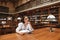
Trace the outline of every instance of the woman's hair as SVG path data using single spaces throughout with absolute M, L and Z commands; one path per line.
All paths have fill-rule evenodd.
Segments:
M 27 19 L 28 19 L 29 22 L 29 18 L 26 16 L 24 16 L 21 21 L 24 23 L 24 20 Z

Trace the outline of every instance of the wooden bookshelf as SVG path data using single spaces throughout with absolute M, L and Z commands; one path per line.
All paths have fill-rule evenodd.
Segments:
M 0 31 L 1 33 L 0 34 L 4 34 L 16 32 L 15 31 L 17 23 L 15 24 L 13 23 L 15 23 L 14 19 L 15 19 L 13 15 L 9 14 L 0 14 Z
M 37 28 L 38 25 L 39 27 L 47 27 L 48 25 L 50 25 L 50 22 L 47 20 L 48 15 L 51 14 L 55 16 L 57 21 L 55 23 L 52 23 L 52 24 L 57 24 L 57 25 L 60 25 L 60 19 L 59 18 L 60 18 L 60 12 L 59 12 L 60 11 L 60 6 L 59 6 L 59 3 L 54 5 L 46 6 L 46 7 L 38 8 L 38 9 L 30 10 L 30 11 L 23 12 L 23 14 L 21 14 L 19 13 L 19 15 L 22 15 L 25 16 L 25 15 L 29 17 L 32 24 L 34 26 L 35 25 L 36 27 Z M 36 25 L 37 25 L 37 26 Z

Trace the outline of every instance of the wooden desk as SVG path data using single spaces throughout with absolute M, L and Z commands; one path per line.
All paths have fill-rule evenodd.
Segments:
M 49 32 L 49 28 L 40 28 L 42 29 L 37 29 L 32 33 L 34 34 L 30 34 L 20 35 L 16 33 L 9 34 L 5 35 L 2 35 L 0 36 L 0 40 L 60 40 L 60 28 L 55 28 L 55 31 L 53 32 Z

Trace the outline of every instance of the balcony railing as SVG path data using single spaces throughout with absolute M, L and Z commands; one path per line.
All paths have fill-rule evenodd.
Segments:
M 38 5 L 42 5 L 46 3 L 50 3 L 58 1 L 60 1 L 60 0 L 33 0 L 23 5 L 16 7 L 16 10 L 17 12 L 20 11 L 27 9 L 38 6 Z

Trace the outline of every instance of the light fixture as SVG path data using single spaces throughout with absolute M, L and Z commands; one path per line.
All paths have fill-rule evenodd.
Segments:
M 48 21 L 56 21 L 56 17 L 53 15 L 51 14 L 47 17 Z
M 3 21 L 0 23 L 5 24 L 6 24 L 6 21 Z
M 21 17 L 18 17 L 17 20 L 21 20 Z
M 9 17 L 6 19 L 11 20 L 12 20 L 12 17 Z
M 51 25 L 54 25 L 51 23 L 57 21 L 55 16 L 51 14 L 47 17 L 47 18 Z M 51 26 L 50 27 L 50 32 L 53 32 L 53 30 Z

